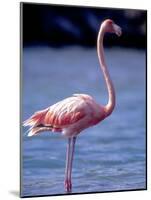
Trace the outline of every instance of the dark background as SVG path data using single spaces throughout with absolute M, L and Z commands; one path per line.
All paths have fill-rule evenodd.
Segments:
M 36 45 L 47 45 L 55 47 L 70 45 L 80 45 L 90 47 L 94 47 L 96 44 L 96 39 L 97 35 L 101 22 L 105 19 L 109 18 L 113 19 L 116 23 L 122 27 L 123 33 L 122 37 L 118 38 L 114 36 L 110 37 L 106 36 L 105 39 L 105 43 L 107 46 L 118 45 L 127 47 L 146 48 L 146 25 L 147 11 L 143 10 L 125 9 L 116 9 L 88 7 L 66 6 L 60 5 L 44 4 L 40 4 L 22 3 L 23 13 L 23 46 Z M 21 23 L 22 26 L 22 20 Z

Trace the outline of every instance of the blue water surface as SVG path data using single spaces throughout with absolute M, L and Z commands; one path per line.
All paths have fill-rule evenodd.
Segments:
M 112 191 L 125 190 L 142 189 L 146 187 L 146 171 L 145 154 L 146 150 L 145 109 L 145 51 L 141 50 L 118 48 L 109 48 L 105 50 L 106 60 L 116 91 L 116 107 L 112 115 L 97 125 L 82 132 L 77 139 L 73 167 L 73 193 Z M 45 108 L 75 93 L 86 93 L 94 97 L 98 103 L 105 105 L 108 99 L 107 91 L 99 65 L 96 50 L 78 47 L 69 47 L 57 49 L 46 47 L 30 47 L 23 50 L 23 65 L 22 72 L 23 76 L 22 99 L 22 119 L 24 120 L 31 116 L 35 111 Z M 32 196 L 45 195 L 64 194 L 64 176 L 67 139 L 63 138 L 59 133 L 50 133 L 52 132 L 43 133 L 33 137 L 27 137 L 25 133 L 28 129 L 23 127 L 22 136 L 22 196 Z

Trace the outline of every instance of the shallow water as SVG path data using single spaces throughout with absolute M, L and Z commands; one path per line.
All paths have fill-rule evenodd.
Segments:
M 146 149 L 145 142 L 145 68 L 145 52 L 142 50 L 115 48 L 105 49 L 106 60 L 116 91 L 116 107 L 111 116 L 99 124 L 82 132 L 77 139 L 75 153 L 73 168 L 73 193 L 112 191 L 122 190 L 141 189 L 146 188 L 145 153 Z M 106 104 L 108 98 L 103 78 L 100 70 L 96 52 L 96 49 L 88 49 L 77 47 L 72 47 L 57 49 L 53 49 L 46 47 L 30 48 L 24 48 L 23 55 L 23 66 L 22 115 L 23 121 L 36 111 L 45 108 L 66 97 L 70 96 L 75 93 L 87 93 L 94 97 L 96 101 L 102 104 Z M 59 133 L 44 133 L 34 137 L 26 137 L 25 133 L 27 129 L 24 128 L 22 142 L 22 196 L 32 196 L 43 195 L 64 194 L 64 176 L 67 139 L 62 138 Z

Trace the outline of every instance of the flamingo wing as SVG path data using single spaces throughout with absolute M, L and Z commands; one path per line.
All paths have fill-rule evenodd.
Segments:
M 32 116 L 23 123 L 24 126 L 31 126 L 30 131 L 28 135 L 31 136 L 39 132 L 48 130 L 55 131 L 62 131 L 63 128 L 70 126 L 70 125 L 75 123 L 84 118 L 87 114 L 89 109 L 90 109 L 88 105 L 87 100 L 91 100 L 91 102 L 93 98 L 88 95 L 80 94 L 74 94 L 73 96 L 65 99 L 43 110 L 35 112 Z
M 50 107 L 48 111 L 45 116 L 44 120 L 44 124 L 48 125 L 52 125 L 55 128 L 59 127 L 61 128 L 69 125 L 75 123 L 81 119 L 86 115 L 85 109 L 85 103 L 84 99 L 82 99 L 76 96 L 72 96 L 72 97 L 67 98 L 51 106 Z

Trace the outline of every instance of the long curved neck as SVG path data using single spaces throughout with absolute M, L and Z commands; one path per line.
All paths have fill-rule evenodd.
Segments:
M 111 114 L 115 106 L 115 92 L 114 87 L 109 74 L 105 61 L 104 55 L 103 40 L 105 32 L 104 28 L 101 27 L 98 35 L 97 44 L 97 50 L 99 61 L 103 74 L 106 84 L 108 92 L 109 97 L 107 105 L 105 105 L 106 114 L 107 116 Z

